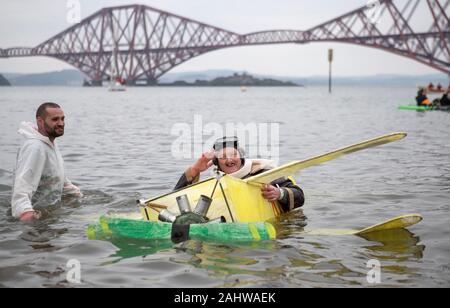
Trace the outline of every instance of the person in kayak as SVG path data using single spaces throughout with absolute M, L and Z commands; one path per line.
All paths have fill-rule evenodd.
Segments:
M 446 107 L 450 106 L 450 97 L 449 99 L 450 90 L 448 90 L 442 97 L 440 100 L 440 106 L 445 107 Z
M 37 126 L 29 122 L 22 122 L 19 132 L 26 140 L 19 151 L 17 157 L 15 171 L 11 207 L 12 205 L 12 216 L 23 221 L 31 221 L 41 218 L 37 209 L 47 207 L 61 200 L 63 194 L 72 195 L 79 197 L 82 196 L 80 189 L 71 183 L 65 175 L 63 163 L 63 159 L 55 141 L 56 138 L 63 136 L 65 125 L 65 116 L 63 111 L 60 106 L 54 103 L 44 103 L 38 109 L 36 113 L 36 118 Z
M 195 164 L 188 168 L 178 181 L 175 190 L 183 188 L 198 182 L 200 177 L 200 174 L 215 165 L 218 171 L 222 172 L 237 178 L 244 179 L 256 175 L 274 168 L 271 160 L 245 158 L 244 151 L 238 145 L 238 141 L 237 137 L 228 138 L 224 137 L 216 141 L 212 150 L 202 154 Z M 303 190 L 289 179 L 281 178 L 269 184 L 262 186 L 262 196 L 267 200 L 271 202 L 278 202 L 281 206 L 284 212 L 288 212 L 303 205 L 305 201 Z
M 426 90 L 424 89 L 420 89 L 417 94 L 416 101 L 418 106 L 431 106 L 432 103 L 431 102 L 426 95 Z

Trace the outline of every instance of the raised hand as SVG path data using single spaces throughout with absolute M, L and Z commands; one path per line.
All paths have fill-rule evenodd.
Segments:
M 210 168 L 213 164 L 213 159 L 215 158 L 215 154 L 214 150 L 211 150 L 211 151 L 203 153 L 202 155 L 197 161 L 191 168 L 192 176 L 195 177 L 200 174 L 200 173 L 205 171 Z

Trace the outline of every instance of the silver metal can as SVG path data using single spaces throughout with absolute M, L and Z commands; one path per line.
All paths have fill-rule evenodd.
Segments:
M 203 217 L 205 217 L 209 210 L 209 208 L 212 202 L 212 199 L 207 196 L 203 195 L 201 195 L 194 212 L 195 213 Z
M 181 195 L 176 198 L 177 203 L 181 214 L 184 214 L 189 213 L 192 211 L 191 208 L 187 195 Z
M 162 210 L 164 211 L 161 211 L 158 217 L 158 220 L 164 222 L 172 223 L 176 221 L 177 216 L 171 212 L 167 210 Z

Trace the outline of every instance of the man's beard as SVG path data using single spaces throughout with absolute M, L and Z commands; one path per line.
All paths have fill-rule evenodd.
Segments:
M 55 126 L 53 129 L 44 122 L 45 127 L 45 131 L 46 131 L 48 137 L 52 138 L 56 138 L 60 137 L 64 135 L 64 126 Z M 56 129 L 58 128 L 62 128 L 62 132 L 57 132 Z

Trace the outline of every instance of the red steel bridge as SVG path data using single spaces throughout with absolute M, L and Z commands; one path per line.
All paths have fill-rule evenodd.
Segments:
M 349 43 L 379 49 L 418 61 L 423 64 L 450 75 L 450 33 L 449 8 L 450 0 L 378 0 L 369 5 L 357 9 L 305 31 L 291 30 L 275 30 L 244 34 L 240 34 L 143 5 L 132 5 L 104 8 L 73 26 L 33 48 L 22 47 L 5 49 L 0 49 L 0 58 L 40 56 L 52 57 L 66 62 L 79 69 L 95 84 L 99 85 L 110 79 L 112 67 L 117 68 L 118 74 L 131 85 L 139 83 L 148 84 L 155 84 L 158 78 L 176 66 L 200 55 L 223 48 L 254 45 L 324 42 Z

